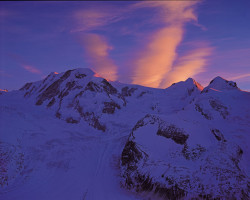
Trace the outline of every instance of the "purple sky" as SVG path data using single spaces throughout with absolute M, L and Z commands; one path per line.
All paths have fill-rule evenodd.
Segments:
M 206 87 L 211 79 L 217 76 L 221 76 L 226 79 L 236 81 L 239 87 L 244 90 L 250 91 L 250 0 L 230 0 L 206 1 L 156 1 L 100 2 L 75 1 L 71 2 L 19 2 L 0 2 L 0 89 L 18 89 L 27 82 L 35 81 L 43 78 L 53 71 L 60 72 L 79 67 L 89 67 L 105 78 L 122 82 L 139 84 L 147 86 L 164 88 L 175 82 L 192 77 Z

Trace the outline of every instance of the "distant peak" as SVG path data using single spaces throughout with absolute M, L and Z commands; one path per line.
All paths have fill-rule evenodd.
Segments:
M 229 90 L 232 89 L 238 89 L 236 82 L 230 81 L 227 80 L 219 76 L 216 77 L 210 81 L 210 83 L 205 89 L 204 87 L 204 91 L 208 92 L 208 89 L 211 89 L 215 91 Z
M 188 80 L 187 78 L 185 82 L 194 82 L 196 81 L 192 78 L 188 78 Z
M 223 82 L 228 81 L 220 76 L 218 76 L 216 77 L 210 81 L 210 84 L 214 82 L 220 82 L 225 81 Z
M 201 91 L 203 90 L 203 86 L 196 81 L 192 78 L 189 78 L 184 81 L 181 81 L 173 84 L 168 88 L 172 88 L 176 89 L 179 88 L 183 88 L 184 90 L 189 89 L 197 88 L 196 89 L 197 91 Z
M 89 74 L 93 74 L 91 75 L 96 74 L 92 69 L 88 68 L 77 68 L 72 70 L 75 72 L 84 73 L 88 75 Z

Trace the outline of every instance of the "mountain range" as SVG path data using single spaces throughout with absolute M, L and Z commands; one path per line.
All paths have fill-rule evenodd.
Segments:
M 235 82 L 216 77 L 204 88 L 192 78 L 176 83 L 165 89 L 160 89 L 109 81 L 87 68 L 79 68 L 60 73 L 51 73 L 44 79 L 36 82 L 28 83 L 18 90 L 12 91 L 0 90 L 0 198 L 5 200 L 24 199 L 48 200 L 57 199 L 62 200 L 75 199 L 95 200 L 104 199 L 110 200 L 115 199 L 249 199 L 250 185 L 250 93 L 239 89 Z

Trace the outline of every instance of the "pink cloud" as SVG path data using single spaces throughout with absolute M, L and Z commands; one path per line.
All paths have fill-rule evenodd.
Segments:
M 41 74 L 41 71 L 34 67 L 29 65 L 22 65 L 23 68 L 28 71 L 34 74 Z
M 172 64 L 176 57 L 176 52 L 175 52 L 177 45 L 181 42 L 183 31 L 179 26 L 171 26 L 158 31 L 153 35 L 152 40 L 148 45 L 146 50 L 142 52 L 142 55 L 135 62 L 135 67 L 133 81 L 134 84 L 140 84 L 146 86 L 155 87 L 159 87 L 161 81 L 165 74 L 171 70 Z
M 95 8 L 90 8 L 88 9 L 83 9 L 79 10 L 74 13 L 73 12 L 73 17 L 75 20 L 75 28 L 71 29 L 71 33 L 80 32 L 84 32 L 102 28 L 103 27 L 109 24 L 119 21 L 127 16 L 123 15 L 126 10 L 117 8 L 111 10 L 108 8 L 101 8 L 103 9 Z
M 194 1 L 187 1 L 183 2 L 175 1 L 143 1 L 134 5 L 137 9 L 146 7 L 155 8 L 159 10 L 158 16 L 158 20 L 161 20 L 165 25 L 165 27 L 160 29 L 152 34 L 152 38 L 149 42 L 146 48 L 138 58 L 136 59 L 133 79 L 132 83 L 153 87 L 160 87 L 163 79 L 172 68 L 173 64 L 175 60 L 178 56 L 176 50 L 183 38 L 184 31 L 184 24 L 190 21 L 197 21 L 197 18 L 194 12 L 194 6 L 198 3 Z
M 27 63 L 21 56 L 14 54 L 9 54 L 9 56 L 19 64 L 22 68 L 31 73 L 36 74 L 42 74 L 42 72 L 40 70 L 33 66 Z
M 248 74 L 242 74 L 228 78 L 230 80 L 236 80 L 245 78 L 250 77 L 250 73 L 246 73 Z
M 161 88 L 165 88 L 169 86 L 173 83 L 185 80 L 190 77 L 196 76 L 195 75 L 205 71 L 205 66 L 206 66 L 208 62 L 208 58 L 212 53 L 213 48 L 204 46 L 206 47 L 201 47 L 189 52 L 185 55 L 181 57 L 178 58 L 177 61 L 176 65 L 174 65 L 171 71 L 165 76 L 160 85 Z
M 101 36 L 97 34 L 85 34 L 81 36 L 80 41 L 83 46 L 85 50 L 86 56 L 87 61 L 93 66 L 90 67 L 94 70 L 103 77 L 104 77 L 110 80 L 116 80 L 117 78 L 117 67 L 114 63 L 114 62 L 109 56 L 109 51 L 113 49 L 113 47 L 109 45 L 105 38 L 106 37 Z

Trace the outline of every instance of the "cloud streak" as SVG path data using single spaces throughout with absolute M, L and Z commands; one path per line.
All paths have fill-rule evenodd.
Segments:
M 176 52 L 175 52 L 177 45 L 181 42 L 183 31 L 179 26 L 170 26 L 172 27 L 165 28 L 158 31 L 154 35 L 152 40 L 147 47 L 147 51 L 143 52 L 139 59 L 134 62 L 136 67 L 134 71 L 135 76 L 133 78 L 133 84 L 140 84 L 146 86 L 155 87 L 159 87 L 161 81 L 165 74 L 171 70 L 172 64 L 176 57 Z
M 42 72 L 40 70 L 33 66 L 27 63 L 21 56 L 14 54 L 9 54 L 10 57 L 24 69 L 29 72 L 35 74 L 42 74 Z
M 236 76 L 229 78 L 231 80 L 236 80 L 245 78 L 250 77 L 250 73 L 246 74 L 244 74 Z
M 110 52 L 113 48 L 107 41 L 105 37 L 95 32 L 99 30 L 108 31 L 107 26 L 130 17 L 138 17 L 138 13 L 143 9 L 149 9 L 155 12 L 155 15 L 145 23 L 145 21 L 142 23 L 147 26 L 158 27 L 156 30 L 151 32 L 148 40 L 142 37 L 147 42 L 144 46 L 144 48 L 136 57 L 132 62 L 131 73 L 131 79 L 133 84 L 138 84 L 151 87 L 160 87 L 164 88 L 173 82 L 180 81 L 186 78 L 197 74 L 204 71 L 207 63 L 207 58 L 211 53 L 212 49 L 209 47 L 201 47 L 188 53 L 184 56 L 180 58 L 177 52 L 177 48 L 182 42 L 185 31 L 185 25 L 189 22 L 193 22 L 195 26 L 199 26 L 195 9 L 198 3 L 197 1 L 142 1 L 120 9 L 112 9 L 112 13 L 108 6 L 101 10 L 97 8 L 91 8 L 75 12 L 74 17 L 76 21 L 76 27 L 70 32 L 79 34 L 81 44 L 85 51 L 85 57 L 95 71 L 102 76 L 111 80 L 117 80 L 118 68 L 110 56 Z M 130 34 L 134 32 L 129 29 L 126 29 Z M 130 23 L 130 29 L 133 23 Z
M 110 58 L 109 57 L 109 51 L 113 49 L 113 47 L 109 45 L 105 38 L 97 34 L 89 33 L 87 34 L 83 34 L 80 39 L 81 44 L 82 44 L 85 51 L 87 61 L 92 65 L 93 70 L 94 70 L 99 74 L 104 77 L 110 80 L 116 80 L 117 78 L 117 67 L 114 63 L 114 61 Z
M 189 52 L 185 55 L 177 59 L 177 64 L 173 66 L 172 70 L 168 73 L 161 83 L 160 88 L 165 88 L 169 86 L 173 83 L 185 80 L 190 77 L 192 77 L 199 73 L 203 72 L 205 71 L 205 67 L 207 64 L 207 57 L 211 55 L 213 48 L 209 47 L 201 47 Z
M 184 32 L 184 23 L 191 21 L 195 21 L 198 19 L 194 13 L 194 5 L 197 3 L 188 1 L 184 2 L 173 1 L 144 1 L 146 2 L 141 2 L 135 5 L 136 7 L 141 8 L 147 7 L 154 8 L 158 8 L 160 17 L 158 17 L 165 25 L 165 27 L 153 33 L 151 40 L 147 46 L 145 51 L 141 55 L 135 62 L 135 67 L 133 81 L 131 81 L 135 84 L 139 84 L 152 87 L 160 87 L 162 80 L 172 68 L 173 63 L 177 57 L 176 49 L 181 42 L 183 38 Z

